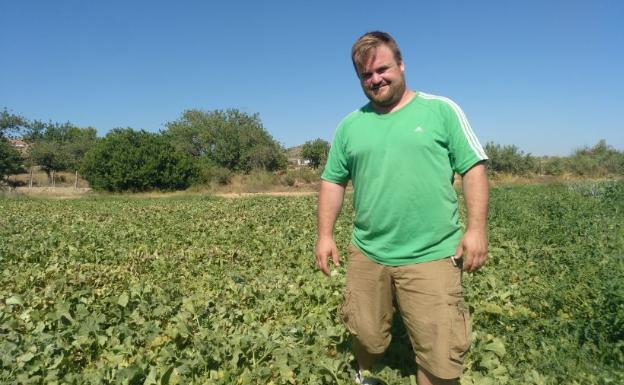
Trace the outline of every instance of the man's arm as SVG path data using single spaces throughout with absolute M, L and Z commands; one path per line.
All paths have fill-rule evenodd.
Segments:
M 336 245 L 333 236 L 333 232 L 336 219 L 341 209 L 345 192 L 346 184 L 336 184 L 321 179 L 320 189 L 318 199 L 318 236 L 315 253 L 318 268 L 329 277 L 330 273 L 328 266 L 328 257 L 331 257 L 335 266 L 339 266 L 339 257 Z
M 480 162 L 468 170 L 462 177 L 463 190 L 467 209 L 468 219 L 468 223 L 466 231 L 457 248 L 454 259 L 463 258 L 463 268 L 465 271 L 474 272 L 484 265 L 487 259 L 488 242 L 487 237 L 487 224 L 489 193 L 489 188 L 485 164 Z

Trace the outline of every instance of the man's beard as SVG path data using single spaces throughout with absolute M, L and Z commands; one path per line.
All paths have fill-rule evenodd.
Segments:
M 404 93 L 406 88 L 405 83 L 403 79 L 389 84 L 387 82 L 380 87 L 389 87 L 383 95 L 375 95 L 374 90 L 369 88 L 365 88 L 364 92 L 368 99 L 374 104 L 385 107 L 393 105 L 399 102 Z

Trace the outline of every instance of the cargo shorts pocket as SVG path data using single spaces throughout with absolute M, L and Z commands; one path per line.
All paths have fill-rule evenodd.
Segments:
M 450 342 L 449 357 L 452 361 L 462 364 L 465 356 L 469 350 L 471 345 L 471 339 L 472 329 L 469 311 L 463 302 L 463 301 L 453 305 L 450 305 L 451 315 L 451 326 L 449 342 Z

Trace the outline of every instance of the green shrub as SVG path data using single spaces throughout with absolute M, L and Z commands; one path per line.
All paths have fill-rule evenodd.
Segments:
M 609 174 L 614 175 L 624 175 L 624 152 L 619 151 L 608 145 L 605 140 L 600 140 L 597 144 L 591 147 L 586 147 L 576 150 L 569 160 L 569 163 L 571 171 L 582 176 L 590 176 L 597 177 L 604 176 Z
M 172 145 L 161 135 L 128 129 L 115 129 L 110 132 L 101 140 L 86 154 L 81 167 L 81 173 L 93 189 L 115 192 L 128 191 L 169 190 L 184 189 L 188 187 L 193 179 L 197 177 L 197 169 L 192 163 L 188 156 L 174 149 Z
M 501 145 L 490 142 L 485 145 L 485 151 L 490 159 L 488 163 L 488 171 L 494 173 L 512 173 L 510 174 L 525 176 L 536 172 L 539 167 L 535 158 L 529 154 L 525 154 L 516 145 Z
M 599 161 L 589 155 L 585 154 L 576 154 L 569 159 L 568 166 L 569 171 L 575 175 L 589 177 L 594 176 L 594 177 L 606 175 L 606 170 L 600 166 Z
M 542 167 L 543 173 L 547 175 L 558 176 L 562 175 L 565 171 L 566 167 L 566 162 L 563 158 L 559 157 L 548 157 L 542 161 Z
M 296 177 L 290 172 L 285 175 L 284 176 L 284 183 L 288 186 L 294 186 L 296 182 Z

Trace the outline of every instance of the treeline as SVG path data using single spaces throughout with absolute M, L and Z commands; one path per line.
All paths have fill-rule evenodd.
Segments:
M 115 128 L 100 139 L 93 127 L 81 128 L 69 123 L 59 123 L 32 121 L 3 109 L 0 118 L 0 177 L 5 181 L 8 176 L 26 171 L 30 167 L 37 165 L 52 178 L 54 173 L 60 171 L 77 171 L 94 189 L 114 192 L 123 191 L 176 190 L 184 189 L 193 184 L 228 183 L 234 173 L 247 173 L 253 170 L 275 171 L 286 168 L 287 162 L 284 149 L 264 128 L 257 114 L 247 114 L 235 109 L 209 111 L 195 110 L 185 111 L 180 118 L 165 125 L 165 129 L 157 133 L 129 128 Z M 20 152 L 9 143 L 9 139 L 18 137 L 27 143 L 27 148 Z
M 102 137 L 98 137 L 94 127 L 81 128 L 69 123 L 59 123 L 31 120 L 11 113 L 5 108 L 0 114 L 0 184 L 7 184 L 8 176 L 26 172 L 36 165 L 47 174 L 50 181 L 58 171 L 78 172 L 94 189 L 112 192 L 185 189 L 192 185 L 214 184 L 229 184 L 234 174 L 247 174 L 256 170 L 272 172 L 287 169 L 287 160 L 284 148 L 267 132 L 257 114 L 248 114 L 235 109 L 206 111 L 194 109 L 183 112 L 177 120 L 165 124 L 165 129 L 155 133 L 129 128 L 115 128 Z M 566 157 L 539 157 L 524 153 L 515 145 L 486 144 L 485 151 L 490 158 L 488 169 L 492 175 L 505 174 L 522 176 L 547 175 L 557 176 L 568 175 L 587 177 L 624 176 L 624 152 L 615 149 L 602 140 L 593 146 L 579 149 Z M 326 160 L 330 144 L 320 138 L 304 143 L 300 156 L 308 166 L 316 171 L 303 174 L 299 171 L 285 173 L 282 182 L 289 186 L 296 185 L 298 178 L 309 182 L 318 179 Z M 27 146 L 20 151 L 8 141 L 12 138 L 20 138 Z
M 592 147 L 584 147 L 576 150 L 569 156 L 544 156 L 540 157 L 526 154 L 514 145 L 503 145 L 492 143 L 487 143 L 484 149 L 489 158 L 488 169 L 493 175 L 502 173 L 520 176 L 528 176 L 541 175 L 560 176 L 567 175 L 587 177 L 624 176 L 624 151 L 620 151 L 608 145 L 605 140 L 601 140 Z

